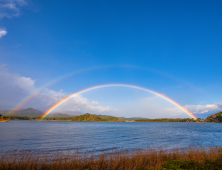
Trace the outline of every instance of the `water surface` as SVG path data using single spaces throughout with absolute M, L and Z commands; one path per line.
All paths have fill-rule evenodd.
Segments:
M 140 149 L 144 149 L 148 147 L 154 148 L 159 147 L 170 149 L 176 148 L 178 147 L 187 148 L 191 146 L 201 146 L 205 147 L 214 146 L 222 146 L 222 124 L 218 123 L 186 123 L 138 122 L 80 122 L 58 121 L 9 121 L 11 122 L 0 123 L 0 150 L 4 151 L 17 149 L 20 150 L 45 151 L 75 151 L 78 149 L 85 151 L 93 151 L 98 153 L 102 151 L 109 151 L 115 149 L 125 149 L 129 150 Z

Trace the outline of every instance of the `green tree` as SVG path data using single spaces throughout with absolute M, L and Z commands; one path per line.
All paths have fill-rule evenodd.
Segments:
M 197 118 L 197 121 L 200 122 L 202 121 L 201 118 Z
M 0 118 L 2 118 L 2 114 L 0 112 Z

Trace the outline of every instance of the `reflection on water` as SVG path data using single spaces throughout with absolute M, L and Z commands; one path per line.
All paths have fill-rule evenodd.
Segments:
M 140 149 L 144 149 L 148 147 L 155 148 L 160 147 L 170 149 L 176 148 L 178 147 L 187 148 L 191 146 L 201 146 L 205 147 L 210 146 L 222 146 L 222 124 L 210 123 L 160 123 L 146 122 L 142 123 L 130 122 L 80 122 L 46 121 L 10 121 L 12 122 L 0 123 L 0 150 L 4 151 L 17 149 L 22 150 L 43 151 L 47 152 L 56 151 L 75 151 L 79 149 L 83 151 L 93 151 L 98 153 L 102 151 L 109 151 L 115 149 L 124 149 L 129 150 Z

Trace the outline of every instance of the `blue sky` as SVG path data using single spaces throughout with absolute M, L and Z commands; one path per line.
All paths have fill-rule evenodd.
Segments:
M 221 66 L 222 60 L 222 1 L 199 1 L 177 0 L 163 1 L 159 0 L 145 1 L 65 1 L 4 0 L 0 2 L 0 68 L 2 79 L 0 88 L 2 99 L 0 99 L 2 109 L 10 108 L 26 96 L 46 83 L 61 76 L 84 69 L 98 67 L 98 69 L 86 71 L 59 82 L 47 88 L 45 92 L 35 98 L 24 107 L 33 107 L 37 109 L 44 110 L 61 98 L 67 95 L 92 86 L 111 83 L 119 83 L 132 84 L 148 88 L 166 95 L 191 111 L 198 117 L 204 118 L 208 115 L 222 110 Z M 156 96 L 128 88 L 106 88 L 85 93 L 79 96 L 82 103 L 81 107 L 73 100 L 68 102 L 57 111 L 78 110 L 82 112 L 101 113 L 125 116 L 160 117 L 187 117 L 187 115 L 175 109 L 171 104 L 156 98 Z M 97 107 L 112 108 L 106 112 L 90 109 Z M 50 102 L 46 103 L 41 95 L 47 95 Z M 170 114 L 171 110 L 176 114 Z M 99 69 L 100 65 L 105 67 Z M 166 111 L 165 115 L 160 114 Z

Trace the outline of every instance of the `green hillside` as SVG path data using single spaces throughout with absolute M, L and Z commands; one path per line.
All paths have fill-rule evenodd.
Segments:
M 78 116 L 73 117 L 72 120 L 73 121 L 96 121 L 94 122 L 107 121 L 112 122 L 123 121 L 123 120 L 117 117 L 107 116 L 96 115 L 92 115 L 88 113 L 86 113 L 86 114 Z
M 118 122 L 116 121 L 120 122 L 124 121 L 124 120 L 118 117 L 111 116 L 103 115 L 97 115 L 100 117 L 106 120 L 106 121 L 113 122 Z
M 73 117 L 72 120 L 73 121 L 104 121 L 106 120 L 101 117 L 95 115 L 87 114 L 89 113 L 82 115 Z
M 210 116 L 207 117 L 205 121 L 206 122 L 218 122 L 216 123 L 222 122 L 222 111 L 220 112 L 219 112 Z

